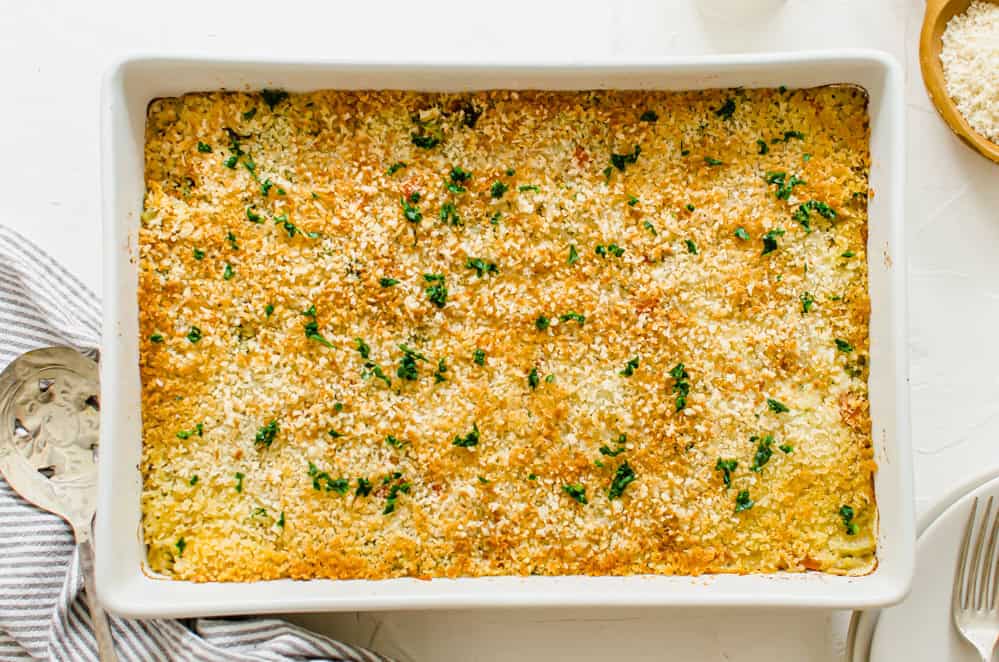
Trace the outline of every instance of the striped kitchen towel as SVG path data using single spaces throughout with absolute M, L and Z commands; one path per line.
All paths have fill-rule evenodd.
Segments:
M 0 660 L 98 660 L 87 604 L 82 592 L 82 577 L 71 530 L 62 520 L 25 502 L 0 478 Z M 0 225 L 0 370 L 21 353 L 44 346 L 69 345 L 94 356 L 100 337 L 100 300 L 39 248 L 14 231 Z M 111 617 L 111 627 L 119 659 L 147 662 L 180 660 L 229 661 L 331 660 L 375 662 L 387 659 L 363 649 L 339 643 L 277 619 L 256 618 L 135 621 Z

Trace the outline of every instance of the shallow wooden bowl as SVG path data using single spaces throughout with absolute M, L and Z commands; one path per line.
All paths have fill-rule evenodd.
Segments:
M 955 134 L 971 147 L 989 159 L 999 163 L 999 146 L 974 130 L 960 113 L 947 93 L 940 56 L 942 46 L 941 38 L 948 22 L 952 17 L 967 10 L 973 0 L 928 0 L 921 33 L 919 57 L 923 80 L 928 93 L 940 115 Z M 999 0 L 987 0 L 998 4 Z

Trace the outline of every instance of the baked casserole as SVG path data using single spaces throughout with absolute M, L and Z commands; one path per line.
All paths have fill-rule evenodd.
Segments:
M 371 91 L 207 93 L 155 100 L 148 109 L 139 273 L 143 442 L 143 532 L 150 570 L 172 578 L 197 581 L 336 578 L 824 572 L 859 576 L 875 569 L 877 524 L 868 397 L 867 197 L 869 164 L 867 95 L 855 86 L 695 91 L 495 91 L 453 94 Z

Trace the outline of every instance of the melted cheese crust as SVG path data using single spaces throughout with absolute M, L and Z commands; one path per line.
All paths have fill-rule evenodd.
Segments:
M 690 92 L 484 92 L 468 94 L 321 91 L 307 94 L 209 93 L 157 100 L 149 106 L 145 153 L 147 191 L 141 227 L 139 284 L 143 436 L 143 531 L 152 570 L 180 580 L 247 581 L 276 578 L 349 578 L 802 572 L 864 574 L 874 569 L 877 525 L 868 399 L 867 191 L 869 166 L 867 96 L 857 87 L 831 86 L 804 90 L 717 90 Z M 442 308 L 430 300 L 426 275 L 442 275 L 448 292 Z M 403 345 L 417 353 L 415 381 L 399 376 Z M 803 179 L 781 200 L 771 170 Z M 625 462 L 635 476 L 616 499 L 608 495 Z M 689 387 L 684 408 L 677 410 L 677 374 Z M 718 460 L 737 462 L 727 488 Z M 776 249 L 765 254 L 764 235 L 775 229 Z M 810 231 L 793 218 L 804 203 Z M 753 507 L 735 512 L 742 491 Z M 769 458 L 759 445 L 772 434 Z

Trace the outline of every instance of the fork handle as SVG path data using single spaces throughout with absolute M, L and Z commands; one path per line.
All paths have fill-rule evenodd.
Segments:
M 94 553 L 92 543 L 88 540 L 77 544 L 80 555 L 81 565 L 84 576 L 84 590 L 90 613 L 98 650 L 98 657 L 100 662 L 117 662 L 114 646 L 107 615 L 97 598 L 96 586 L 94 572 Z

